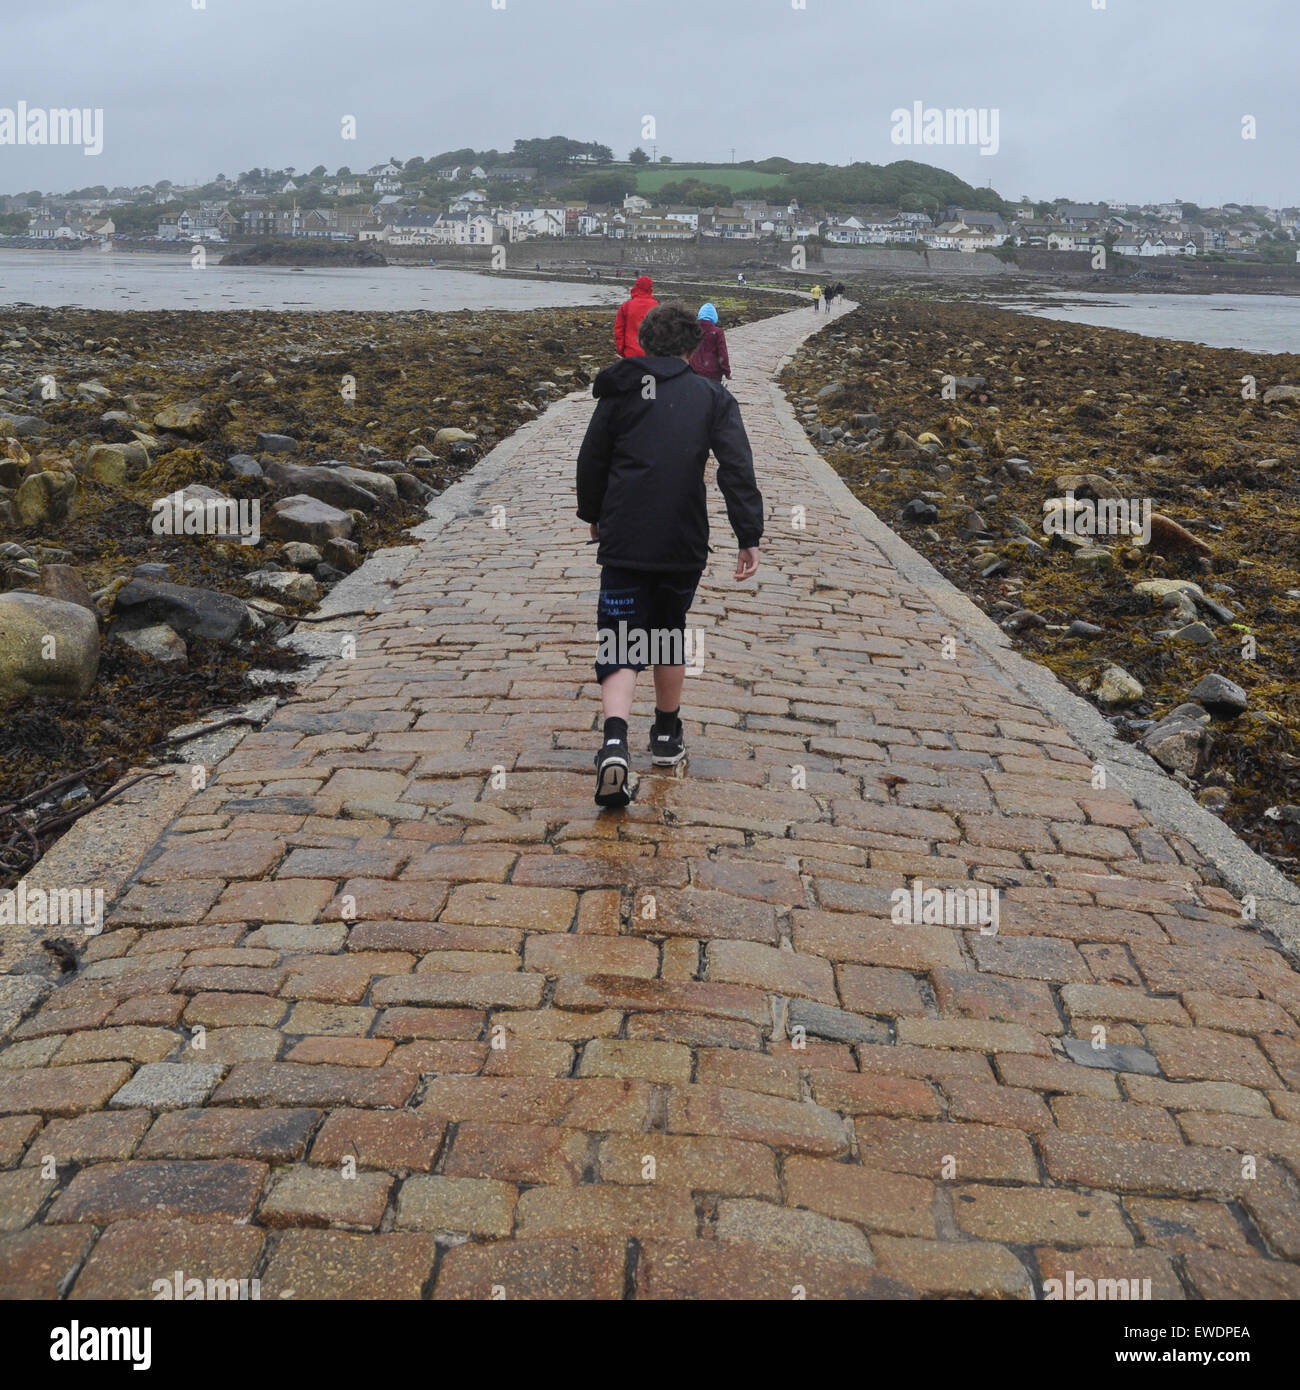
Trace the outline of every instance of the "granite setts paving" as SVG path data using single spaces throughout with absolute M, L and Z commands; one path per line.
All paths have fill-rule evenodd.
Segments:
M 1155 1299 L 1300 1298 L 1300 979 L 1171 825 L 1156 824 L 1119 789 L 1095 790 L 1090 762 L 1069 733 L 1010 684 L 861 533 L 843 500 L 823 489 L 772 375 L 822 319 L 803 309 L 736 330 L 730 344 L 769 516 L 759 583 L 736 588 L 721 498 L 711 497 L 717 550 L 691 619 L 702 631 L 702 669 L 686 679 L 687 768 L 654 774 L 642 754 L 637 798 L 625 813 L 600 813 L 591 801 L 597 699 L 591 671 L 596 568 L 572 506 L 572 467 L 591 401 L 569 398 L 513 441 L 468 508 L 425 538 L 381 613 L 356 628 L 356 657 L 332 662 L 218 766 L 152 850 L 69 976 L 0 1045 L 0 1294 L 12 1298 L 149 1298 L 154 1279 L 257 1280 L 262 1298 L 340 1298 L 1044 1298 L 1053 1279 L 1146 1280 Z M 999 923 L 893 920 L 891 893 L 920 879 L 926 888 L 999 890 Z M 651 718 L 647 682 L 633 716 L 634 753 Z

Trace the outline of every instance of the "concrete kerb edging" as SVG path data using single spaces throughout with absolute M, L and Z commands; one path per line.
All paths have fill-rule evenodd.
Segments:
M 1095 762 L 1105 768 L 1109 783 L 1126 792 L 1157 824 L 1171 828 L 1205 858 L 1230 892 L 1240 899 L 1255 898 L 1255 925 L 1269 931 L 1292 963 L 1300 963 L 1300 889 L 1247 845 L 1223 822 L 1209 812 L 1138 747 L 1118 741 L 1113 728 L 1091 704 L 1067 690 L 1049 669 L 1035 664 L 1015 650 L 1006 633 L 857 498 L 806 437 L 776 379 L 795 354 L 790 354 L 777 366 L 771 386 L 774 408 L 794 453 L 805 460 L 812 477 L 833 504 L 925 596 L 1014 687 L 1061 724 Z

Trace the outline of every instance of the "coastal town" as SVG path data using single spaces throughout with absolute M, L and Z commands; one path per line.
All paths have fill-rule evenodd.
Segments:
M 753 244 L 768 249 L 785 244 L 972 252 L 1014 248 L 1056 252 L 1105 251 L 1138 258 L 1207 257 L 1222 260 L 1300 261 L 1300 206 L 1270 207 L 1232 203 L 1207 208 L 1179 200 L 1149 203 L 1006 200 L 980 189 L 981 208 L 942 198 L 902 198 L 894 204 L 859 202 L 848 196 L 811 201 L 776 192 L 783 179 L 764 166 L 667 168 L 656 166 L 656 188 L 642 177 L 649 157 L 642 160 L 604 161 L 594 167 L 569 154 L 558 169 L 508 163 L 384 161 L 363 173 L 256 169 L 232 180 L 221 174 L 211 182 L 89 189 L 61 195 L 35 192 L 0 197 L 0 246 L 145 244 L 173 250 L 177 245 L 302 238 L 372 244 L 376 248 L 493 247 L 539 241 L 588 243 L 601 241 Z M 576 173 L 586 173 L 588 196 L 568 197 Z

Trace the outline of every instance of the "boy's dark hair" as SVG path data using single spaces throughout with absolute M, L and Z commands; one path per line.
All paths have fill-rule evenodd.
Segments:
M 680 356 L 692 354 L 703 336 L 695 316 L 681 300 L 666 302 L 651 310 L 641 322 L 638 331 L 638 340 L 645 356 Z

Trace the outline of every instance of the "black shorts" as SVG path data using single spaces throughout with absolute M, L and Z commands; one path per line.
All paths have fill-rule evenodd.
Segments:
M 603 566 L 598 607 L 598 653 L 595 669 L 598 683 L 619 669 L 643 670 L 647 665 L 687 665 L 691 659 L 686 650 L 686 620 L 702 571 L 650 572 Z

